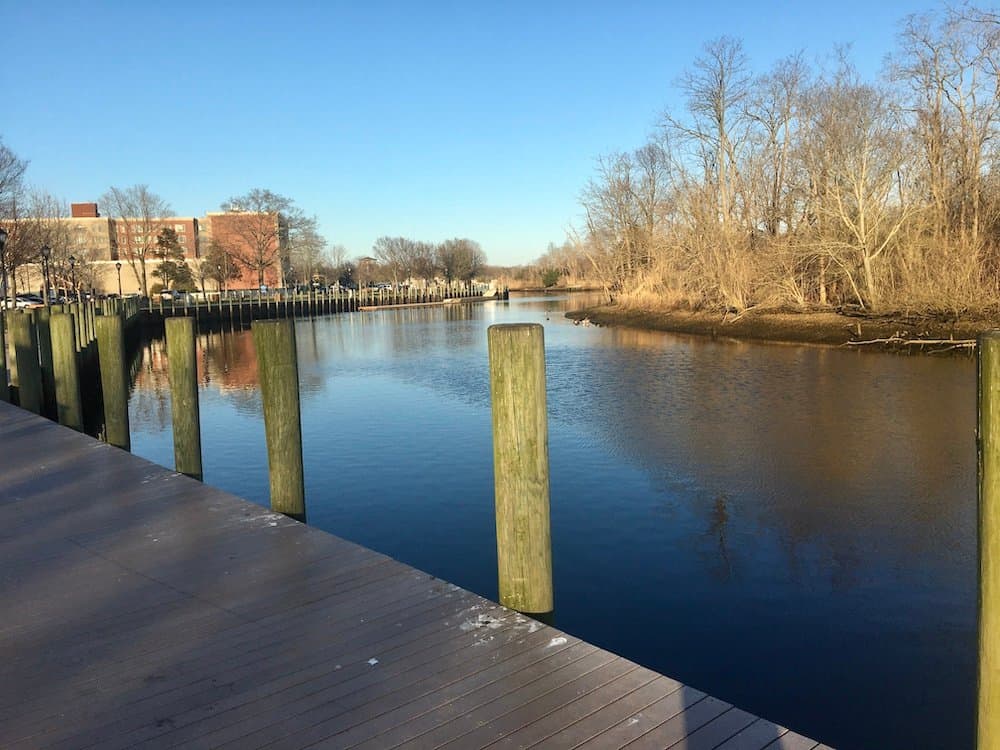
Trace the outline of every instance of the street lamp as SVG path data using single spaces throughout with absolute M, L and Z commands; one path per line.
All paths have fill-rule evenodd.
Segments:
M 72 286 L 77 303 L 81 302 L 79 292 L 76 285 L 76 279 L 75 270 L 76 258 L 71 254 L 68 259 L 71 271 L 71 278 Z
M 7 231 L 0 226 L 0 267 L 2 267 L 3 297 L 5 307 L 7 306 L 8 290 L 7 265 L 6 258 L 4 250 L 8 237 Z
M 122 293 L 121 272 L 122 264 L 119 260 L 115 265 L 117 273 L 118 287 L 118 292 L 119 298 L 122 298 Z
M 44 302 L 46 307 L 50 306 L 50 294 L 49 271 L 49 261 L 51 254 L 51 248 L 47 245 L 43 245 L 41 249 L 43 272 Z

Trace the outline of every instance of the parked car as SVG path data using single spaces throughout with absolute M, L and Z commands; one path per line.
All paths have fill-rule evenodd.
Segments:
M 18 294 L 15 299 L 15 307 L 20 308 L 30 308 L 44 306 L 44 300 L 40 296 L 33 294 Z

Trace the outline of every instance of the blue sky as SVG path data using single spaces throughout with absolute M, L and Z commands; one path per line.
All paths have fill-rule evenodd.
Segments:
M 355 256 L 366 254 L 379 235 L 400 235 L 431 242 L 462 235 L 479 241 L 493 264 L 529 263 L 580 221 L 579 197 L 600 155 L 641 146 L 663 110 L 682 106 L 674 83 L 709 41 L 724 34 L 741 38 L 754 69 L 765 70 L 782 57 L 800 50 L 811 63 L 830 54 L 836 44 L 852 44 L 854 62 L 867 77 L 875 77 L 905 15 L 940 6 L 892 0 L 825 2 L 560 2 L 556 3 L 398 2 L 47 2 L 0 0 L 4 29 L 0 49 L 0 138 L 29 162 L 28 181 L 70 202 L 95 200 L 109 187 L 146 183 L 180 215 L 199 215 L 256 186 L 282 193 L 319 219 L 323 235 Z

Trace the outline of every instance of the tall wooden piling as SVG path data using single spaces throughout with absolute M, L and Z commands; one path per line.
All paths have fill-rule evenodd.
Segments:
M 256 350 L 264 416 L 269 465 L 271 509 L 304 522 L 306 518 L 297 360 L 294 321 L 287 318 L 270 321 L 253 321 L 252 333 Z
M 977 748 L 981 750 L 1000 748 L 1000 331 L 994 331 L 980 336 L 978 343 L 978 510 L 979 582 Z
M 197 381 L 197 361 L 194 320 L 190 317 L 169 318 L 165 323 L 165 327 L 171 396 L 171 404 L 176 471 L 200 480 L 203 478 L 199 405 Z
M 129 387 L 126 364 L 123 323 L 122 318 L 115 316 L 100 316 L 95 320 L 101 380 L 103 394 L 106 438 L 107 442 L 125 450 L 130 450 L 130 437 L 128 413 L 128 403 Z
M 74 322 L 75 330 L 75 337 L 77 352 L 80 353 L 83 347 L 83 334 L 81 317 L 80 312 L 81 308 L 78 302 L 66 304 L 65 311 L 70 314 Z
M 5 331 L 6 321 L 9 316 L 6 309 L 0 309 L 0 401 L 6 402 L 10 402 L 10 390 L 8 382 L 7 367 L 7 351 Z M 0 304 L 4 304 L 6 300 L 0 296 Z
M 56 419 L 56 399 L 53 366 L 53 354 L 50 329 L 50 309 L 46 307 L 39 307 L 32 311 L 35 324 L 39 355 L 39 362 L 42 381 L 43 405 L 43 413 L 47 418 Z
M 32 316 L 24 311 L 11 315 L 8 321 L 15 354 L 15 362 L 17 370 L 18 402 L 20 407 L 41 415 L 43 406 L 43 393 L 38 351 L 37 335 Z
M 495 505 L 500 603 L 521 612 L 540 614 L 553 611 L 552 563 L 550 531 L 548 450 L 543 327 L 537 324 L 491 325 L 488 335 L 494 455 Z
M 58 423 L 82 432 L 84 428 L 76 343 L 76 325 L 70 314 L 55 313 L 50 316 L 50 333 L 52 345 L 54 382 L 56 401 L 56 411 Z

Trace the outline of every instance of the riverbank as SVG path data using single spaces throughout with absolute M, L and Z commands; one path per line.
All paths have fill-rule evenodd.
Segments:
M 1000 326 L 1000 321 L 983 319 L 950 320 L 929 316 L 899 314 L 878 316 L 849 315 L 832 312 L 752 312 L 739 316 L 715 312 L 682 310 L 664 311 L 627 308 L 616 305 L 605 305 L 569 312 L 566 317 L 603 326 L 616 325 L 645 329 L 731 339 L 841 346 L 869 350 L 958 355 L 974 352 L 974 340 L 982 332 Z

